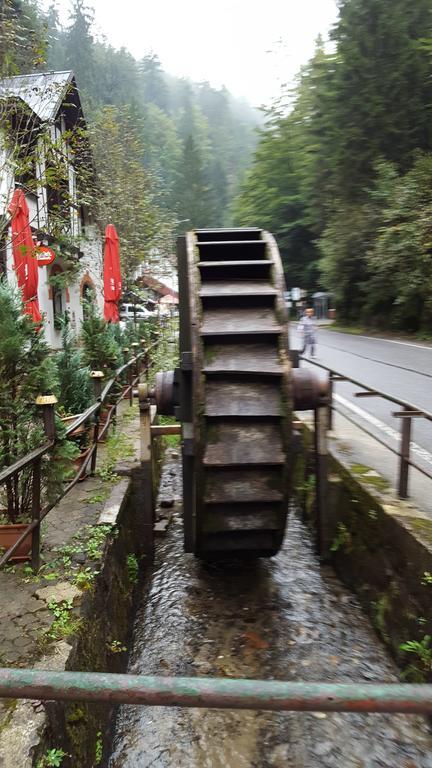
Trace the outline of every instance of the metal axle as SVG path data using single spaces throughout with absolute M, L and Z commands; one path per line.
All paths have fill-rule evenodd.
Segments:
M 144 676 L 119 674 L 10 669 L 0 669 L 0 698 L 71 701 L 102 702 L 109 704 L 122 703 L 133 705 L 292 711 L 316 711 L 414 713 L 432 714 L 432 685 L 388 684 L 361 683 L 353 684 L 332 684 L 232 679 L 166 677 Z

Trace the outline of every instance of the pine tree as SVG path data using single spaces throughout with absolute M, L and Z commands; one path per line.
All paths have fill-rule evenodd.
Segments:
M 179 217 L 190 221 L 189 227 L 207 227 L 212 216 L 211 195 L 204 169 L 204 164 L 200 148 L 191 134 L 185 141 L 182 162 L 180 168 L 180 176 L 177 192 Z
M 139 65 L 139 69 L 141 76 L 141 86 L 142 90 L 141 94 L 144 105 L 152 104 L 167 112 L 169 108 L 169 94 L 167 85 L 159 58 L 156 54 L 151 53 L 143 57 Z
M 91 29 L 93 22 L 93 11 L 85 4 L 85 0 L 73 0 L 73 3 L 70 15 L 70 26 L 66 29 L 65 44 L 65 53 L 67 66 L 74 71 L 76 78 L 85 101 L 92 94 L 94 85 L 94 43 Z
M 82 324 L 81 331 L 81 337 L 83 348 L 83 359 L 86 365 L 92 370 L 100 370 L 109 378 L 120 365 L 122 361 L 120 347 L 116 341 L 114 332 L 111 327 L 101 316 L 94 301 L 90 300 L 86 302 L 85 319 Z
M 0 469 L 4 469 L 46 441 L 40 413 L 36 404 L 37 395 L 58 393 L 58 383 L 57 372 L 53 357 L 43 337 L 29 317 L 22 314 L 22 303 L 20 295 L 5 282 L 0 281 Z M 57 445 L 51 453 L 42 463 L 42 488 L 44 500 L 51 501 L 59 494 L 66 471 L 76 452 L 74 447 L 66 441 L 60 422 L 57 426 Z M 32 469 L 28 468 L 19 473 L 16 477 L 7 481 L 0 490 L 0 507 L 6 511 L 7 521 L 12 523 L 27 521 L 31 510 L 32 492 Z
M 431 33 L 432 9 L 429 0 L 343 0 L 340 4 L 340 16 L 333 35 L 337 48 L 337 63 L 334 81 L 333 97 L 329 104 L 336 133 L 334 164 L 340 196 L 350 200 L 362 200 L 373 176 L 373 166 L 380 157 L 395 162 L 403 171 L 412 164 L 414 149 L 430 149 L 432 144 L 432 62 L 418 43 Z
M 44 20 L 36 4 L 30 0 L 1 0 L 0 5 L 0 78 L 25 72 L 33 71 L 42 65 L 45 59 L 46 43 L 46 31 L 44 25 Z
M 66 416 L 81 413 L 92 404 L 93 394 L 90 379 L 90 369 L 84 365 L 81 351 L 78 347 L 67 316 L 63 322 L 62 335 L 62 349 L 56 356 L 59 384 L 59 405 L 64 411 Z

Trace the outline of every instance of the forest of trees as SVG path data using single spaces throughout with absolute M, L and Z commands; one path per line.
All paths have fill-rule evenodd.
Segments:
M 333 293 L 339 316 L 345 321 L 431 333 L 432 325 L 432 61 L 431 0 L 339 0 L 339 18 L 333 30 L 331 51 L 318 39 L 314 56 L 300 72 L 294 93 L 288 91 L 270 111 L 251 167 L 234 207 L 237 224 L 260 224 L 276 234 L 283 256 L 288 285 L 316 289 L 322 287 Z
M 257 142 L 258 114 L 223 89 L 174 77 L 164 72 L 156 54 L 143 51 L 141 61 L 93 36 L 93 13 L 83 0 L 72 0 L 69 22 L 62 28 L 54 6 L 43 14 L 36 0 L 4 0 L 0 6 L 0 72 L 27 72 L 36 69 L 74 69 L 80 89 L 104 196 L 103 218 L 115 220 L 132 265 L 147 258 L 150 251 L 162 252 L 176 232 L 200 226 L 257 225 L 276 234 L 282 255 L 288 286 L 331 291 L 341 320 L 429 333 L 432 325 L 432 65 L 431 0 L 338 0 L 339 17 L 331 33 L 330 46 L 318 39 L 313 57 L 300 71 L 294 89 L 286 90 L 268 112 Z
M 104 194 L 100 202 L 101 223 L 111 220 L 116 223 L 122 244 L 122 253 L 127 254 L 129 271 L 142 260 L 149 262 L 151 252 L 163 253 L 172 248 L 173 234 L 195 227 L 230 225 L 231 204 L 256 146 L 256 127 L 260 120 L 260 115 L 244 102 L 234 99 L 225 88 L 215 89 L 205 82 L 197 83 L 170 75 L 164 71 L 156 54 L 143 50 L 142 60 L 137 61 L 124 49 L 117 50 L 93 34 L 93 9 L 83 0 L 71 0 L 68 24 L 61 26 L 55 4 L 44 13 L 38 0 L 3 0 L 0 4 L 0 76 L 38 71 L 72 69 L 75 74 L 94 152 L 99 185 Z

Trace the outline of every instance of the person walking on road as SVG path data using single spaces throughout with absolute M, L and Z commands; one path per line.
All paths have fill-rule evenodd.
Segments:
M 314 310 L 311 308 L 307 308 L 304 315 L 301 319 L 298 328 L 298 329 L 303 335 L 303 346 L 301 354 L 307 354 L 308 347 L 312 357 L 315 357 L 316 343 L 316 332 L 317 330 L 316 319 L 314 315 Z

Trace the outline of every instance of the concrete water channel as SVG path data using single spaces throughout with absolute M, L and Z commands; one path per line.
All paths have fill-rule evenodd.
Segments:
M 395 682 L 399 673 L 352 594 L 343 586 L 330 567 L 322 567 L 315 556 L 309 535 L 298 514 L 293 509 L 283 550 L 274 559 L 246 563 L 233 560 L 221 563 L 206 564 L 183 552 L 181 509 L 176 504 L 166 537 L 159 542 L 154 566 L 146 581 L 136 616 L 129 672 L 140 674 L 231 677 L 298 681 L 345 682 Z M 261 712 L 124 706 L 119 711 L 108 768 L 321 768 L 432 768 L 432 733 L 425 719 L 419 716 L 372 714 Z M 179 463 L 172 458 L 165 465 L 161 486 L 162 499 L 180 496 Z

